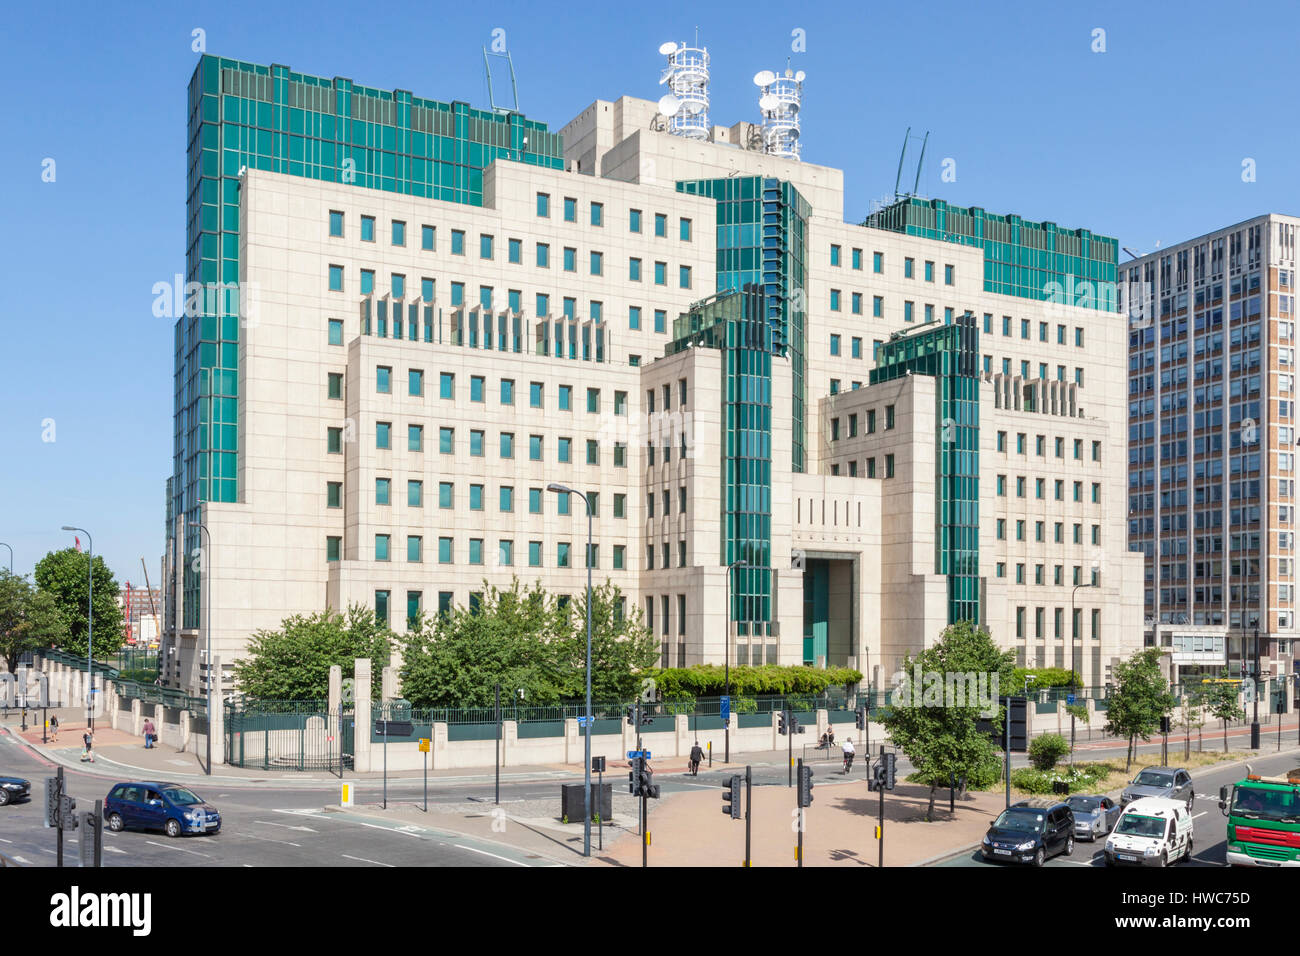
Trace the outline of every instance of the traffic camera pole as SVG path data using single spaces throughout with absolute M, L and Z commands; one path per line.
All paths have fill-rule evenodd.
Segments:
M 750 765 L 746 765 L 745 779 L 746 783 L 746 793 L 745 797 L 746 807 L 746 840 L 744 865 L 747 869 L 752 866 L 751 849 L 752 805 L 752 773 Z

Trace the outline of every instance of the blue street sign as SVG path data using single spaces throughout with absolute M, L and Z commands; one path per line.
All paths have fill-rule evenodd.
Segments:
M 727 695 L 720 698 L 720 716 L 725 725 L 729 721 L 730 711 L 730 699 Z
M 1076 702 L 1076 697 L 1073 695 L 1067 695 L 1067 704 L 1073 706 Z
M 576 717 L 577 722 L 580 727 L 585 727 L 589 720 L 594 720 L 594 718 L 590 718 L 584 715 Z
M 647 750 L 641 751 L 628 751 L 627 755 L 629 759 L 634 759 L 640 757 L 651 759 L 651 752 Z

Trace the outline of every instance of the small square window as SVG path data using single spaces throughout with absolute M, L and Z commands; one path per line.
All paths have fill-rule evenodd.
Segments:
M 343 212 L 330 210 L 329 215 L 329 235 L 332 237 L 343 237 L 344 216 Z

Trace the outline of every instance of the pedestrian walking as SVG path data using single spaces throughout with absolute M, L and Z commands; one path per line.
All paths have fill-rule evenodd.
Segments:
M 84 749 L 81 758 L 81 762 L 94 762 L 93 743 L 93 736 L 88 729 L 83 735 L 83 739 Z
M 50 716 L 49 725 L 50 736 L 52 741 L 58 741 L 59 724 L 57 714 L 55 714 Z
M 145 749 L 152 749 L 152 743 L 156 738 L 156 730 L 151 718 L 146 718 L 143 726 L 143 730 L 145 742 Z
M 697 776 L 699 767 L 704 757 L 704 753 L 697 740 L 691 750 L 689 756 L 691 772 L 692 776 Z

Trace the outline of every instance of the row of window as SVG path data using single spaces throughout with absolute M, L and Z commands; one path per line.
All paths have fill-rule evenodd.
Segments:
M 438 450 L 441 455 L 456 455 L 456 428 L 442 425 L 438 431 Z M 375 432 L 375 448 L 381 450 L 393 450 L 393 423 L 378 421 Z M 469 457 L 485 457 L 486 431 L 482 429 L 469 429 Z M 499 458 L 515 459 L 516 432 L 499 432 L 498 437 Z M 327 453 L 342 455 L 345 431 L 344 427 L 328 427 L 327 432 Z M 424 452 L 424 425 L 408 424 L 407 451 Z M 569 436 L 561 436 L 556 439 L 557 462 L 570 464 L 573 460 L 574 439 Z M 533 461 L 544 461 L 545 435 L 529 434 L 528 439 L 528 458 Z M 586 439 L 586 464 L 600 465 L 600 442 L 596 439 Z M 613 463 L 615 467 L 626 467 L 627 442 L 614 442 L 613 447 Z M 670 460 L 671 446 L 664 445 L 665 462 Z M 654 464 L 654 447 L 648 444 L 650 464 Z M 686 452 L 684 432 L 681 436 L 682 454 Z
M 865 434 L 874 434 L 877 430 L 877 412 L 875 408 L 866 410 L 865 419 Z M 852 413 L 847 416 L 847 431 L 844 437 L 853 438 L 858 435 L 859 417 L 857 413 Z M 885 405 L 883 426 L 885 431 L 895 429 L 895 405 Z M 831 441 L 838 441 L 841 437 L 841 419 L 834 416 L 831 420 Z
M 1035 498 L 1039 500 L 1047 500 L 1047 479 L 1039 477 L 1035 479 Z M 1016 476 L 1015 487 L 1016 491 L 1015 496 L 1019 498 L 1026 498 L 1028 481 L 1027 476 Z M 998 474 L 996 478 L 996 494 L 1000 497 L 1007 497 L 1008 475 Z M 1053 500 L 1065 502 L 1065 481 L 1061 479 L 1054 479 Z M 1083 481 L 1073 481 L 1073 502 L 1083 502 Z M 1101 503 L 1101 484 L 1094 481 L 1091 485 L 1091 503 Z
M 1023 340 L 1031 340 L 1033 328 L 1031 320 L 1022 318 L 1019 324 L 1019 337 Z M 1057 323 L 1055 339 L 1057 345 L 1067 345 L 1069 337 L 1067 324 Z M 1044 321 L 1038 321 L 1038 342 L 1050 342 L 1051 323 Z M 1001 316 L 1001 334 L 1005 337 L 1012 337 L 1014 324 L 1012 316 L 1005 315 Z M 1078 348 L 1084 348 L 1085 336 L 1084 327 L 1075 326 L 1073 330 L 1073 345 Z M 994 318 L 993 313 L 983 313 L 984 334 L 993 335 Z
M 456 396 L 456 372 L 439 372 L 438 398 L 453 401 Z M 516 402 L 516 379 L 502 378 L 498 382 L 499 403 L 504 406 L 514 406 Z M 487 377 L 472 374 L 469 378 L 469 400 L 473 403 L 485 403 Z M 376 366 L 376 393 L 381 394 L 392 394 L 393 369 L 389 366 Z M 412 397 L 424 397 L 424 370 L 409 368 L 407 394 Z M 529 408 L 545 409 L 545 383 L 533 381 L 529 383 Z M 562 384 L 557 387 L 557 410 L 573 411 L 573 385 Z M 599 414 L 602 410 L 602 389 L 588 387 L 586 391 L 586 409 L 588 413 Z M 342 399 L 343 373 L 328 373 L 328 398 Z M 613 410 L 615 415 L 624 416 L 628 410 L 628 392 L 616 389 L 613 393 Z M 680 382 L 682 404 L 686 402 L 686 379 Z
M 883 474 L 878 477 L 893 478 L 895 474 L 895 455 L 891 453 L 883 456 Z M 865 478 L 877 478 L 877 458 L 868 456 L 865 460 Z M 858 464 L 857 460 L 848 460 L 846 476 L 853 477 L 859 476 Z M 830 469 L 832 476 L 841 476 L 841 463 L 831 463 Z
M 863 252 L 861 248 L 852 247 L 850 251 L 850 267 L 855 270 L 863 270 Z M 843 265 L 842 246 L 838 244 L 830 244 L 830 266 L 839 267 Z M 884 274 L 884 254 L 876 250 L 873 254 L 873 273 Z M 935 282 L 935 261 L 924 260 L 924 281 Z M 904 278 L 915 278 L 915 259 L 911 257 L 904 257 Z M 953 286 L 955 279 L 954 265 L 944 264 L 944 284 Z
M 393 478 L 384 476 L 375 478 L 375 505 L 388 506 L 393 503 Z M 441 480 L 438 484 L 438 508 L 453 511 L 456 507 L 455 482 Z M 407 484 L 407 507 L 418 508 L 424 507 L 424 479 L 408 479 Z M 498 485 L 498 512 L 512 514 L 515 510 L 515 485 Z M 469 483 L 468 488 L 468 506 L 470 511 L 483 511 L 487 486 L 482 483 Z M 329 481 L 326 485 L 326 508 L 337 509 L 342 507 L 343 482 Z M 539 487 L 530 487 L 528 491 L 528 514 L 544 514 L 545 491 Z M 573 514 L 570 492 L 555 492 L 556 514 L 563 516 Z M 626 493 L 613 493 L 613 518 L 620 519 L 627 518 Z M 587 505 L 593 518 L 600 518 L 600 493 L 594 490 L 587 492 Z M 672 496 L 670 490 L 664 490 L 661 495 L 660 515 L 672 516 Z M 687 511 L 687 487 L 683 485 L 678 487 L 677 514 L 684 515 Z M 656 517 L 656 496 L 654 492 L 647 492 L 647 518 Z
M 486 565 L 487 538 L 471 537 L 466 540 L 465 563 L 474 566 Z M 454 536 L 439 536 L 437 540 L 436 564 L 444 565 L 458 564 L 456 541 Z M 496 540 L 495 567 L 512 567 L 516 565 L 515 539 L 502 538 Z M 379 533 L 374 536 L 374 561 L 393 562 L 393 534 Z M 420 535 L 406 535 L 406 563 L 425 563 L 424 537 Z M 574 542 L 560 541 L 555 544 L 555 567 L 562 569 L 574 567 Z M 526 542 L 528 567 L 545 567 L 545 541 L 530 540 Z M 582 568 L 601 569 L 600 543 L 590 543 L 582 560 Z M 612 570 L 629 570 L 626 544 L 613 544 L 612 549 Z M 331 563 L 341 561 L 342 536 L 326 536 L 326 560 Z M 663 542 L 658 566 L 664 570 L 672 567 L 670 545 Z M 678 567 L 688 567 L 686 539 L 677 541 Z M 655 546 L 647 543 L 645 570 L 654 570 L 656 566 Z
M 1043 458 L 1047 457 L 1047 435 L 1037 434 L 1034 443 L 1034 454 Z M 1017 433 L 1015 445 L 1017 455 L 1028 456 L 1028 433 Z M 1052 446 L 1054 458 L 1065 459 L 1065 438 L 1055 435 Z M 996 447 L 999 453 L 1008 453 L 1008 432 L 1000 430 L 997 432 Z M 1075 438 L 1072 447 L 1074 460 L 1083 460 L 1083 440 Z M 1095 439 L 1091 444 L 1091 460 L 1098 463 L 1101 459 L 1101 442 Z
M 1081 566 L 1075 565 L 1073 569 L 1072 585 L 1083 587 L 1100 587 L 1100 572 L 1093 568 L 1091 574 L 1091 579 L 1089 583 L 1084 583 Z M 1065 586 L 1064 577 L 1064 565 L 1058 564 L 1054 566 L 1052 586 Z M 1039 586 L 1046 586 L 1045 570 L 1046 565 L 1040 563 L 1035 565 L 1035 576 L 1034 585 Z M 1016 575 L 1015 582 L 1018 586 L 1027 584 L 1026 573 L 1026 565 L 1018 562 L 1015 567 Z M 997 562 L 996 576 L 1003 579 L 1006 575 L 1006 562 Z
M 536 195 L 536 213 L 538 218 L 551 218 L 551 194 L 538 191 Z M 603 227 L 605 223 L 604 203 L 593 201 L 589 203 L 589 224 L 595 227 Z M 578 200 L 574 197 L 562 197 L 563 221 L 577 223 Z M 628 208 L 628 221 L 629 233 L 642 234 L 643 210 Z M 669 215 L 661 213 L 653 213 L 654 235 L 660 238 L 667 238 Z M 678 222 L 678 238 L 685 242 L 692 241 L 692 219 L 679 217 Z
M 1026 541 L 1026 520 L 1017 518 L 1015 526 L 1015 541 Z M 1007 518 L 998 518 L 996 522 L 996 540 L 1006 540 Z M 1035 522 L 1035 542 L 1045 542 L 1046 521 L 1040 520 Z M 1064 522 L 1054 522 L 1054 543 L 1064 544 Z M 1101 536 L 1100 525 L 1095 524 L 1091 526 L 1091 544 L 1096 547 L 1101 545 Z M 1074 523 L 1072 543 L 1076 545 L 1082 545 L 1082 523 Z
M 374 604 L 376 620 L 386 625 L 390 625 L 390 607 L 393 593 L 390 589 L 377 589 L 374 593 Z M 413 626 L 415 622 L 425 610 L 422 590 L 407 590 L 407 627 Z M 454 609 L 454 591 L 438 591 L 437 596 L 437 616 L 449 614 Z M 468 597 L 468 610 L 472 613 L 479 613 L 483 603 L 483 591 L 470 591 Z M 559 595 L 556 600 L 560 608 L 566 608 L 572 604 L 571 595 Z M 622 598 L 620 605 L 616 610 L 617 620 L 622 620 L 625 612 L 626 598 Z
M 1026 639 L 1026 607 L 1019 605 L 1016 609 L 1016 637 L 1022 640 Z M 1065 607 L 1056 607 L 1054 611 L 1054 637 L 1060 639 L 1065 637 L 1064 622 Z M 1035 609 L 1035 638 L 1042 639 L 1046 636 L 1045 625 L 1046 608 L 1039 607 Z M 1095 640 L 1100 638 L 1101 626 L 1100 608 L 1090 608 L 1091 638 Z M 1075 640 L 1082 637 L 1081 620 L 1085 609 L 1074 608 L 1071 635 Z
M 327 267 L 329 292 L 345 292 L 345 266 L 331 262 Z M 390 273 L 390 293 L 394 300 L 406 299 L 406 273 Z M 359 269 L 359 292 L 363 297 L 375 293 L 375 270 Z M 654 285 L 668 287 L 669 266 L 667 262 L 655 261 L 653 265 Z M 693 288 L 693 266 L 678 264 L 678 288 L 689 290 Z M 465 282 L 452 281 L 450 285 L 450 305 L 455 308 L 464 305 Z M 592 250 L 589 254 L 589 275 L 604 276 L 604 253 Z M 563 247 L 563 272 L 577 273 L 577 249 L 570 247 Z M 436 279 L 424 276 L 421 280 L 421 296 L 425 302 L 434 302 L 436 297 Z M 550 268 L 549 244 L 536 243 L 536 265 L 541 268 Z M 641 259 L 633 257 L 629 259 L 628 276 L 630 281 L 641 282 L 643 272 Z M 485 308 L 492 308 L 494 286 L 480 285 L 479 302 Z M 522 293 L 518 290 L 508 290 L 509 308 L 517 313 L 522 311 L 521 305 Z M 546 316 L 549 312 L 539 308 L 536 314 Z M 517 261 L 512 251 L 511 262 Z

